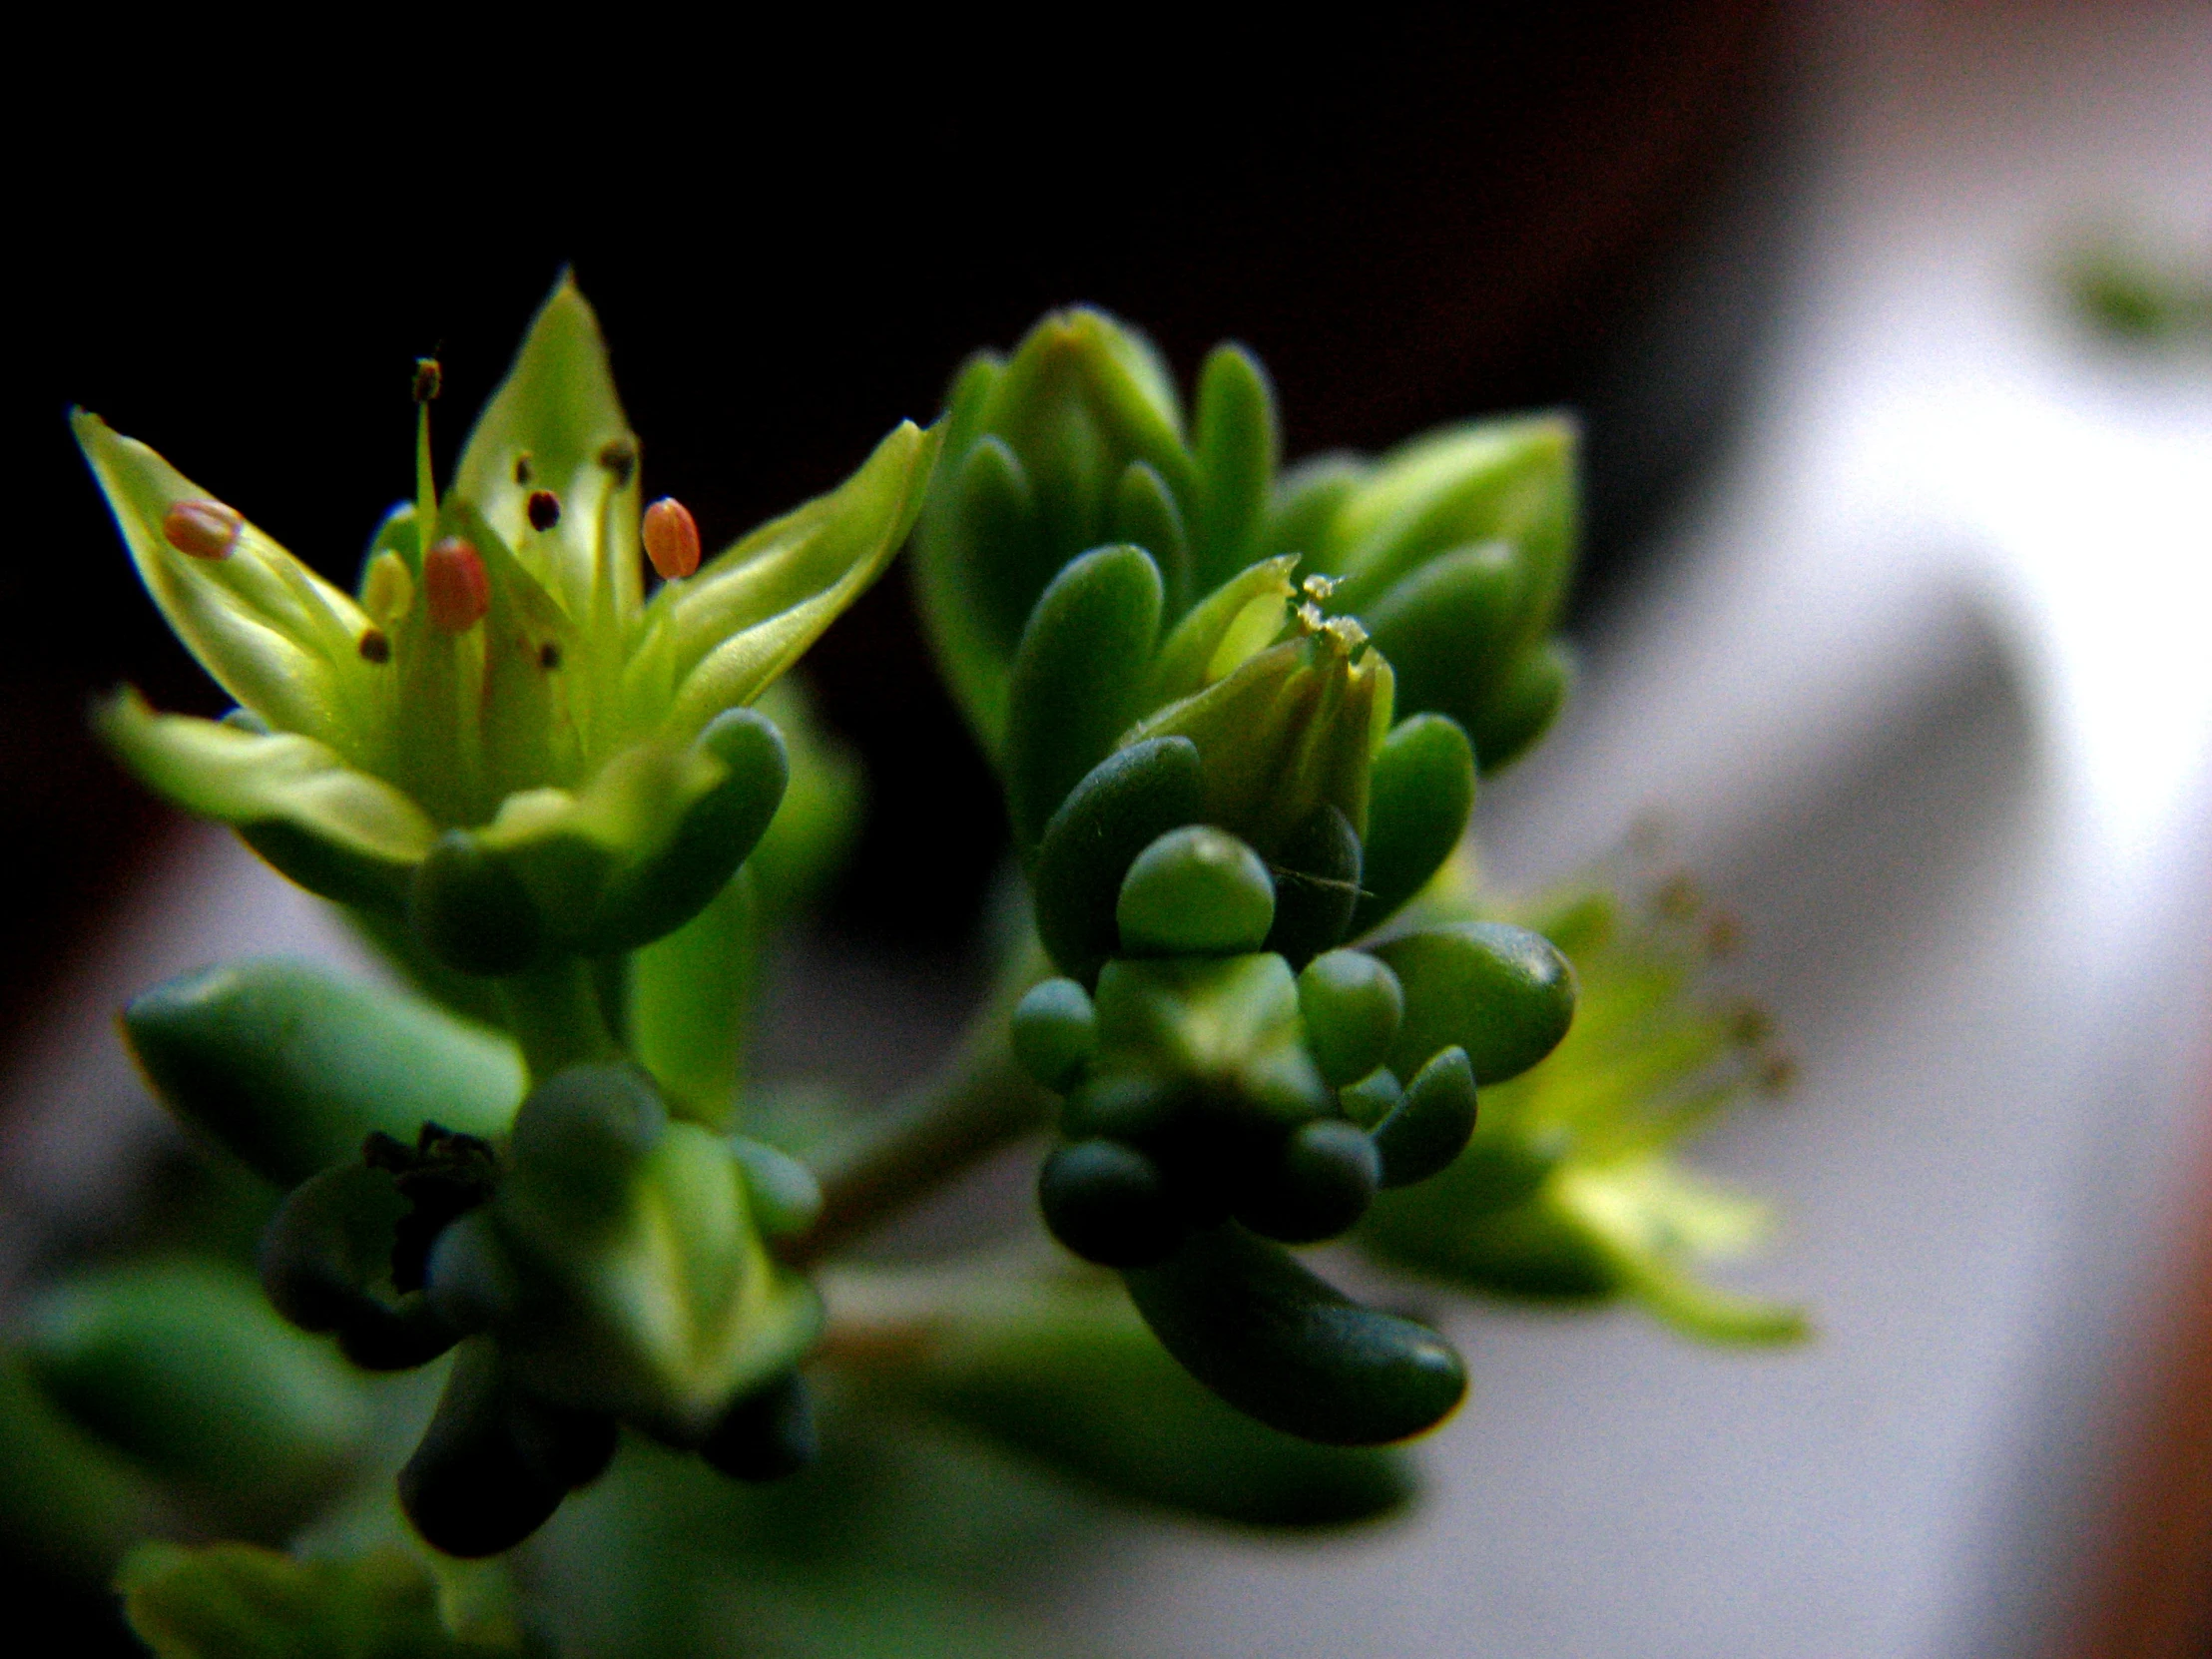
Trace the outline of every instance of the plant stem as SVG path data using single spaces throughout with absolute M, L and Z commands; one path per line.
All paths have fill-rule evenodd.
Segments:
M 950 1062 L 927 1084 L 905 1094 L 813 1159 L 826 1197 L 822 1217 L 811 1231 L 780 1246 L 779 1254 L 796 1266 L 819 1260 L 998 1147 L 1050 1121 L 1053 1097 L 1029 1079 L 1014 1060 L 1010 1044 L 1010 1014 L 1022 994 L 1048 971 L 1039 948 L 1030 940 L 1008 959 L 984 1003 L 971 1018 Z
M 581 958 L 558 954 L 540 965 L 497 981 L 510 1028 L 522 1052 L 533 1088 L 569 1065 L 620 1058 L 622 1051 L 607 1026 L 590 964 Z

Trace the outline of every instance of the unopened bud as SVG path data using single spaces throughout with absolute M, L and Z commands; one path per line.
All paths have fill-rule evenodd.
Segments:
M 428 617 L 433 627 L 443 633 L 457 635 L 466 632 L 484 617 L 489 607 L 488 577 L 480 555 L 470 543 L 457 538 L 447 538 L 433 545 L 423 559 L 422 583 Z
M 415 580 L 405 561 L 395 552 L 386 549 L 371 560 L 362 587 L 362 606 L 376 622 L 387 630 L 396 625 L 412 607 L 415 594 Z
M 665 497 L 649 505 L 644 514 L 642 532 L 645 551 L 657 574 L 665 580 L 689 577 L 698 569 L 701 558 L 701 538 L 696 521 L 689 510 L 672 497 Z
M 168 510 L 163 519 L 164 536 L 171 546 L 190 557 L 207 560 L 221 560 L 229 557 L 243 526 L 243 517 L 233 508 L 213 500 L 197 499 L 176 502 Z
M 540 532 L 549 531 L 559 523 L 561 516 L 561 505 L 558 496 L 548 490 L 535 490 L 528 497 L 526 509 L 528 520 L 533 529 Z

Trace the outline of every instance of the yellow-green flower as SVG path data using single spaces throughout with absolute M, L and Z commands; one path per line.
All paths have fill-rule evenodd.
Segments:
M 786 770 L 775 728 L 745 710 L 880 572 L 911 528 L 935 457 L 936 435 L 902 422 L 843 486 L 763 527 L 647 596 L 642 555 L 650 538 L 657 567 L 680 573 L 697 557 L 696 529 L 680 506 L 658 504 L 648 524 L 638 446 L 616 394 L 596 316 L 565 278 L 538 313 L 509 376 L 481 415 L 446 491 L 436 490 L 427 455 L 427 403 L 437 387 L 434 364 L 420 374 L 416 490 L 378 529 L 355 596 L 322 580 L 244 516 L 138 443 L 81 410 L 73 423 L 148 589 L 181 639 L 241 707 L 223 723 L 156 713 L 127 691 L 101 711 L 102 732 L 142 780 L 192 811 L 234 825 L 283 872 L 325 896 L 378 909 L 411 908 L 431 944 L 463 966 L 504 972 L 545 949 L 625 949 L 675 927 L 720 887 L 773 815 Z

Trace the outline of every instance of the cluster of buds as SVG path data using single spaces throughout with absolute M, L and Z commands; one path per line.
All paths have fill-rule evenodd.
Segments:
M 1147 343 L 1099 312 L 1046 318 L 1009 359 L 977 358 L 954 385 L 944 465 L 919 529 L 923 592 L 939 661 L 999 767 L 1043 944 L 1062 975 L 1034 988 L 1014 1013 L 1014 1050 L 1037 1081 L 1062 1095 L 1060 1144 L 1039 1179 L 1046 1224 L 1077 1255 L 1124 1272 L 1137 1305 L 1172 1354 L 1235 1405 L 1294 1434 L 1344 1442 L 1395 1439 L 1437 1421 L 1464 1387 L 1458 1359 L 1425 1327 L 1350 1303 L 1281 1250 L 1343 1236 L 1381 1192 L 1429 1180 L 1454 1161 L 1474 1131 L 1477 1088 L 1521 1073 L 1556 1045 L 1573 1015 L 1573 971 L 1538 933 L 1492 921 L 1392 933 L 1390 920 L 1441 867 L 1466 830 L 1480 758 L 1509 760 L 1557 709 L 1561 659 L 1545 636 L 1558 605 L 1573 521 L 1568 429 L 1550 420 L 1445 433 L 1374 466 L 1348 461 L 1278 480 L 1273 398 L 1254 358 L 1232 345 L 1208 357 L 1189 419 Z

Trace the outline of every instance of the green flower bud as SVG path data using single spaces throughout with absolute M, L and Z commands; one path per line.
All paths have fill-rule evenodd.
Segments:
M 1129 955 L 1242 955 L 1259 949 L 1275 920 L 1276 889 L 1260 857 L 1234 836 L 1205 826 L 1188 826 L 1163 834 L 1137 855 L 1122 885 L 1116 912 L 1122 950 Z
M 1237 1220 L 1256 1234 L 1288 1244 L 1310 1244 L 1333 1238 L 1349 1230 L 1367 1211 L 1381 1185 L 1382 1170 L 1376 1143 L 1358 1126 L 1341 1119 L 1327 1118 L 1301 1125 L 1286 1138 L 1272 1163 L 1253 1176 L 1234 1206 Z
M 1450 719 L 1429 713 L 1411 717 L 1392 728 L 1377 754 L 1371 774 L 1368 829 L 1364 843 L 1363 888 L 1349 929 L 1355 937 L 1380 926 L 1427 883 L 1462 838 L 1471 813 L 1475 787 L 1475 757 L 1464 733 Z
M 1317 608 L 1304 635 L 1260 652 L 1214 685 L 1149 717 L 1132 732 L 1129 743 L 1180 735 L 1198 747 L 1204 781 L 1204 820 L 1241 836 L 1266 858 L 1275 858 L 1325 804 L 1338 809 L 1357 837 L 1367 822 L 1370 761 L 1389 723 L 1391 674 L 1387 664 L 1366 647 L 1358 625 L 1345 618 L 1319 622 Z
M 1104 547 L 1075 560 L 1057 575 L 1038 602 L 1021 637 L 1011 676 L 1004 746 L 1005 788 L 1018 845 L 1026 854 L 1077 783 L 1115 747 L 1115 741 L 1133 720 L 1157 640 L 1163 600 L 1159 573 L 1150 557 L 1140 548 Z
M 1055 963 L 1068 975 L 1088 983 L 1118 946 L 1117 903 L 1125 875 L 1139 851 L 1170 830 L 1199 821 L 1204 785 L 1197 747 L 1185 738 L 1138 741 L 1108 757 L 1081 780 L 1047 826 L 1033 866 L 1032 883 L 1037 934 Z
M 1057 1147 L 1041 1166 L 1038 1188 L 1040 1207 L 1052 1236 L 1078 1256 L 1102 1266 L 1120 1268 L 1147 1266 L 1164 1258 L 1182 1237 L 1183 1223 L 1159 1164 L 1144 1153 L 1118 1140 L 1092 1138 Z
M 1018 1002 L 1012 1016 L 1011 1039 L 1015 1057 L 1027 1073 L 1042 1086 L 1063 1094 L 1074 1086 L 1097 1053 L 1097 1019 L 1091 999 L 1080 984 L 1068 978 L 1052 978 L 1033 986 Z
M 1314 958 L 1299 974 L 1298 987 L 1309 1047 L 1325 1081 L 1342 1089 L 1375 1072 L 1391 1050 L 1404 1010 L 1404 995 L 1394 973 L 1378 957 L 1361 951 L 1333 950 Z
M 1407 1011 L 1388 1063 L 1401 1075 L 1415 1074 L 1438 1050 L 1455 1045 L 1465 1050 L 1477 1080 L 1486 1084 L 1511 1078 L 1538 1062 L 1562 1040 L 1573 1017 L 1576 991 L 1573 969 L 1541 935 L 1503 923 L 1469 921 L 1404 935 L 1375 946 L 1375 953 L 1392 968 L 1403 986 Z
M 495 1198 L 441 1241 L 430 1267 L 430 1294 L 489 1307 L 488 1331 L 517 1386 L 551 1405 L 615 1415 L 674 1444 L 697 1446 L 737 1399 L 791 1367 L 813 1343 L 822 1320 L 819 1300 L 805 1281 L 772 1261 L 763 1243 L 748 1171 L 728 1143 L 695 1124 L 672 1121 L 648 1077 L 624 1066 L 577 1066 L 541 1085 L 519 1112 Z M 510 1298 L 471 1294 L 473 1284 L 500 1276 L 487 1260 L 510 1267 L 518 1286 Z
M 1477 1120 L 1476 1078 L 1464 1050 L 1453 1045 L 1435 1054 L 1404 1089 L 1401 1100 L 1372 1134 L 1381 1162 L 1381 1184 L 1385 1187 L 1402 1187 L 1426 1180 L 1448 1167 L 1467 1146 Z
M 223 1655 L 406 1655 L 410 1659 L 467 1659 L 486 1650 L 452 1634 L 440 1613 L 438 1581 L 418 1554 L 388 1546 L 347 1558 L 301 1559 L 262 1546 L 231 1541 L 193 1546 L 149 1541 L 132 1550 L 115 1579 L 131 1627 L 162 1659 L 198 1659 Z
M 286 1327 L 263 1303 L 250 1278 L 212 1263 L 148 1262 L 76 1275 L 44 1290 L 25 1313 L 22 1351 L 35 1382 L 77 1423 L 204 1504 L 230 1525 L 258 1527 L 297 1519 L 304 1505 L 324 1495 L 363 1449 L 370 1416 L 359 1386 L 319 1345 Z
M 146 993 L 125 1007 L 123 1034 L 155 1092 L 179 1118 L 281 1188 L 291 1186 L 322 1170 L 357 1159 L 364 1136 L 378 1131 L 409 1142 L 433 1119 L 458 1132 L 488 1137 L 503 1132 L 523 1091 L 522 1069 L 510 1045 L 459 1022 L 418 1000 L 295 962 L 263 957 L 188 974 Z
M 1371 1445 L 1401 1439 L 1434 1426 L 1456 1406 L 1465 1390 L 1465 1371 L 1455 1352 L 1435 1333 L 1410 1321 L 1363 1307 L 1317 1278 L 1282 1249 L 1231 1225 L 1193 1234 L 1160 1265 L 1124 1274 L 1133 1302 L 1161 1343 L 1190 1374 L 1236 1408 L 1281 1431 L 1326 1444 Z
M 1380 1449 L 1315 1445 L 1254 1421 L 1191 1380 L 1151 1336 L 1123 1298 L 1102 1286 L 1058 1284 L 977 1289 L 930 1319 L 927 1341 L 906 1347 L 886 1362 L 880 1382 L 964 1426 L 1112 1497 L 1254 1526 L 1301 1527 L 1345 1525 L 1396 1510 L 1414 1493 L 1414 1469 L 1403 1455 Z
M 986 355 L 970 361 L 953 386 L 946 419 L 948 463 L 917 528 L 916 553 L 923 615 L 938 659 L 986 749 L 998 753 L 1006 720 L 1009 662 L 1028 611 L 1058 572 L 1086 550 L 1114 540 L 1143 547 L 1159 566 L 1168 618 L 1254 560 L 1265 532 L 1278 447 L 1273 395 L 1260 364 L 1240 347 L 1225 344 L 1209 356 L 1200 373 L 1192 433 L 1165 365 L 1142 336 L 1097 311 L 1075 310 L 1043 318 L 1008 361 Z
M 1101 1079 L 1129 1075 L 1159 1079 L 1195 1094 L 1212 1111 L 1236 1121 L 1287 1129 L 1329 1111 L 1334 1101 L 1306 1049 L 1295 978 L 1280 955 L 1259 954 L 1227 958 L 1118 959 L 1105 964 L 1097 988 Z

